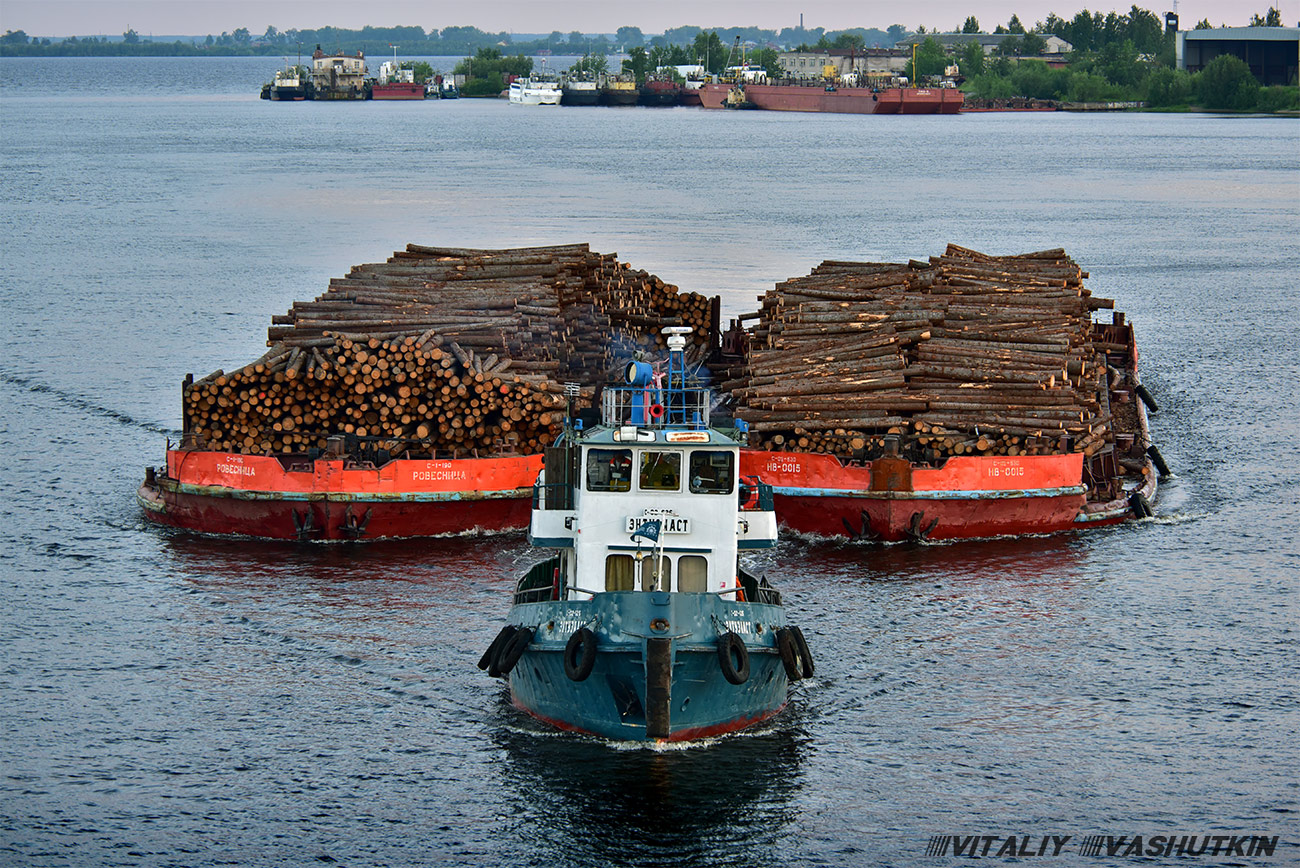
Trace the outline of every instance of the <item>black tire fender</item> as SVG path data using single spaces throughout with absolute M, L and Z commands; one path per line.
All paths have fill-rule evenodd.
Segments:
M 797 626 L 790 626 L 790 630 L 794 638 L 799 651 L 799 655 L 801 660 L 801 677 L 806 679 L 814 676 L 815 668 L 813 658 L 801 628 Z
M 574 682 L 584 681 L 592 672 L 596 657 L 597 638 L 592 630 L 582 626 L 571 635 L 564 649 L 563 665 L 566 676 Z
M 750 665 L 749 654 L 742 638 L 736 633 L 729 631 L 720 637 L 718 645 L 719 662 L 722 673 L 728 682 L 734 685 L 739 685 L 746 682 L 750 673 Z
M 1144 385 L 1139 384 L 1135 390 L 1137 395 L 1148 408 L 1152 412 L 1158 412 L 1159 408 L 1153 397 Z
M 495 662 L 495 667 L 500 675 L 508 675 L 518 662 L 533 639 L 534 633 L 532 628 L 523 627 L 518 629 L 506 644 L 502 646 Z
M 1162 477 L 1167 477 L 1171 475 L 1170 469 L 1155 445 L 1150 445 L 1147 450 L 1147 454 L 1152 460 L 1156 468 Z
M 1130 496 L 1128 501 L 1132 512 L 1135 517 L 1139 519 L 1148 518 L 1154 516 L 1154 511 L 1148 499 L 1139 491 L 1134 491 Z
M 508 642 L 518 628 L 513 625 L 506 625 L 499 632 L 478 662 L 478 668 L 488 671 L 494 678 L 498 673 L 492 671 L 493 664 L 503 645 Z
M 787 626 L 777 629 L 776 636 L 777 648 L 788 680 L 795 681 L 802 679 L 802 662 L 799 655 L 798 646 L 791 630 Z

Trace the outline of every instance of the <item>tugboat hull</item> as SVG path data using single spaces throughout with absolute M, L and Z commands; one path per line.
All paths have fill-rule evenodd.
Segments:
M 725 600 L 716 595 L 651 592 L 601 593 L 594 600 L 521 604 L 512 609 L 510 624 L 533 631 L 532 640 L 509 674 L 512 698 L 518 708 L 558 728 L 623 741 L 685 741 L 726 734 L 751 726 L 778 713 L 786 705 L 788 678 L 778 650 L 777 631 L 785 625 L 781 606 Z M 586 626 L 596 637 L 596 654 L 589 673 L 579 681 L 566 674 L 566 647 L 574 633 Z M 729 679 L 720 645 L 732 653 Z M 748 670 L 742 684 L 734 683 L 738 667 Z M 731 633 L 745 650 L 736 654 Z

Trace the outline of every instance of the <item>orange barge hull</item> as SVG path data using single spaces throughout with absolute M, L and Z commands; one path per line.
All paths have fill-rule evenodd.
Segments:
M 274 539 L 325 541 L 452 535 L 472 531 L 503 531 L 525 529 L 530 517 L 532 487 L 541 468 L 541 455 L 474 459 L 436 460 L 395 459 L 378 468 L 330 458 L 308 459 L 302 456 L 262 456 L 169 449 L 166 471 L 162 476 L 151 474 L 136 494 L 147 518 L 158 523 L 201 533 L 238 535 Z
M 373 100 L 425 100 L 425 86 L 420 84 L 404 83 L 390 83 L 388 84 L 377 84 L 372 87 L 371 96 Z
M 696 90 L 700 99 L 700 104 L 703 108 L 718 109 L 724 107 L 727 97 L 734 85 L 727 83 L 706 83 Z
M 956 114 L 961 111 L 964 101 L 962 92 L 952 88 L 889 88 L 879 89 L 850 87 L 828 88 L 821 86 L 747 84 L 744 89 L 747 100 L 760 109 L 790 111 L 866 114 Z
M 918 466 L 900 458 L 883 458 L 861 465 L 845 465 L 833 455 L 741 450 L 741 475 L 754 475 L 773 486 L 778 519 L 783 527 L 800 533 L 826 537 L 846 536 L 880 541 L 970 539 L 1010 535 L 1051 533 L 1072 528 L 1084 507 L 1087 488 L 1082 483 L 1082 454 L 1008 457 L 968 456 L 952 457 L 940 468 Z

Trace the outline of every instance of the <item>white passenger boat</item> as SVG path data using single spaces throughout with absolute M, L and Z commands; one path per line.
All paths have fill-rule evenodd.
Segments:
M 562 97 L 562 90 L 559 80 L 553 76 L 545 75 L 533 75 L 535 76 L 517 78 L 511 82 L 509 90 L 509 100 L 512 104 L 529 105 L 559 105 Z

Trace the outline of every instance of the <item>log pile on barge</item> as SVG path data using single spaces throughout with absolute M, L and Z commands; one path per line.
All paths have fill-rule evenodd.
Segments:
M 781 524 L 809 534 L 882 540 L 971 538 L 1060 531 L 1149 515 L 1162 462 L 1150 439 L 1133 331 L 1118 311 L 1104 324 L 1092 315 L 1114 304 L 1087 291 L 1086 273 L 1061 250 L 993 257 L 951 245 L 942 256 L 900 264 L 829 261 L 761 296 L 762 308 L 719 337 L 719 300 L 687 292 L 582 245 L 487 251 L 410 245 L 382 263 L 357 266 L 321 295 L 273 319 L 264 356 L 247 366 L 184 382 L 184 438 L 162 468 L 149 468 L 137 496 L 148 517 L 160 523 L 205 532 L 310 540 L 419 536 L 524 527 L 544 452 L 561 428 L 570 383 L 584 405 L 619 362 L 662 345 L 664 326 L 688 326 L 690 366 L 709 361 L 730 412 L 751 431 L 739 472 L 772 485 Z M 647 386 L 647 409 L 664 412 Z
M 779 516 L 786 527 L 814 534 L 884 540 L 960 538 L 1047 532 L 1150 515 L 1160 460 L 1147 431 L 1132 328 L 1117 311 L 1109 324 L 1093 322 L 1094 312 L 1115 307 L 1083 286 L 1088 274 L 1060 249 L 995 257 L 950 244 L 943 255 L 901 264 L 826 261 L 806 276 L 784 281 L 760 298 L 760 310 L 740 317 L 749 329 L 728 334 L 725 343 L 746 349 L 742 357 L 718 366 L 733 412 L 754 431 L 741 468 L 776 486 Z
M 244 454 L 293 453 L 325 448 L 329 435 L 351 435 L 389 453 L 457 457 L 482 454 L 539 453 L 559 432 L 565 381 L 589 386 L 602 382 L 616 354 L 661 346 L 663 325 L 689 325 L 696 348 L 709 345 L 716 303 L 696 293 L 682 293 L 657 277 L 619 262 L 616 255 L 593 253 L 586 244 L 507 250 L 476 250 L 410 245 L 382 263 L 358 265 L 313 301 L 295 303 L 286 315 L 273 317 L 266 355 L 234 372 L 217 371 L 184 387 L 184 430 L 210 450 Z
M 1101 408 L 1108 381 L 1104 349 L 1092 340 L 1092 311 L 1113 307 L 1113 301 L 1092 296 L 1082 282 L 1088 275 L 1061 250 L 995 258 L 950 244 L 944 255 L 905 264 L 824 262 L 805 277 L 789 279 L 764 295 L 750 332 L 750 349 L 744 368 L 722 386 L 766 449 L 800 452 L 880 453 L 886 434 L 904 435 L 921 457 L 934 462 L 955 455 L 1034 455 L 1079 450 L 1093 454 L 1105 440 L 1109 419 Z

